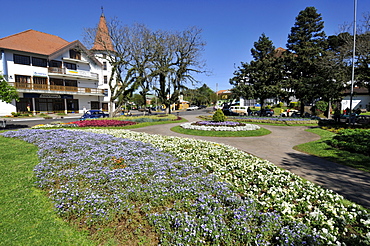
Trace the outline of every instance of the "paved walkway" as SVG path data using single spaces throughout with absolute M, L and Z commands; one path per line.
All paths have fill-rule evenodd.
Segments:
M 344 197 L 365 207 L 370 208 L 370 173 L 366 173 L 359 170 L 338 164 L 310 155 L 291 149 L 296 145 L 312 141 L 319 140 L 319 135 L 304 131 L 308 127 L 300 126 L 289 127 L 283 126 L 276 126 L 264 125 L 263 127 L 271 131 L 269 135 L 257 137 L 208 137 L 184 135 L 171 131 L 170 128 L 180 123 L 173 124 L 155 125 L 136 129 L 132 129 L 135 131 L 155 134 L 175 136 L 206 140 L 231 145 L 241 150 L 269 161 L 284 169 L 288 170 L 304 178 L 324 187 L 332 190 L 344 196 Z M 190 121 L 200 120 L 194 116 L 181 116 Z

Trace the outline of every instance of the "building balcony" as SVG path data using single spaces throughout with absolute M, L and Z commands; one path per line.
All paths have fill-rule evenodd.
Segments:
M 13 86 L 17 89 L 18 92 L 35 93 L 61 93 L 65 94 L 84 95 L 89 95 L 104 96 L 104 91 L 103 89 L 93 88 L 89 88 L 70 86 L 64 86 L 54 85 L 42 84 L 24 83 L 20 83 L 17 82 L 13 83 L 8 83 Z
M 49 76 L 58 77 L 80 79 L 96 80 L 97 81 L 99 80 L 99 76 L 97 73 L 89 72 L 91 71 L 79 70 L 71 70 L 66 68 L 52 67 L 48 67 L 48 74 Z

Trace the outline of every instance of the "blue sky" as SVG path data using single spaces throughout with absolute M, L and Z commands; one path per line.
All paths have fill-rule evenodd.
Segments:
M 207 69 L 211 72 L 211 76 L 195 75 L 196 79 L 200 80 L 200 87 L 204 82 L 213 90 L 230 89 L 229 80 L 240 63 L 250 61 L 251 57 L 250 50 L 263 32 L 273 41 L 275 47 L 285 47 L 288 35 L 299 12 L 309 6 L 314 6 L 322 16 L 325 24 L 324 32 L 328 35 L 338 34 L 340 24 L 353 22 L 354 0 L 203 0 L 106 0 L 102 1 L 92 0 L 78 0 L 50 1 L 38 0 L 28 1 L 10 0 L 1 2 L 0 29 L 0 38 L 31 29 L 59 36 L 68 41 L 78 40 L 83 41 L 84 28 L 96 27 L 101 13 L 101 6 L 104 6 L 104 13 L 108 21 L 116 16 L 124 24 L 142 23 L 153 30 L 159 29 L 181 31 L 191 26 L 195 26 L 203 30 L 202 38 L 207 44 L 201 58 L 206 62 Z M 370 0 L 357 0 L 357 22 L 361 19 L 363 13 L 370 13 Z

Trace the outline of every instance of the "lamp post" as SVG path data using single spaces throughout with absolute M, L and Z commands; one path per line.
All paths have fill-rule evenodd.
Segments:
M 354 125 L 354 117 L 352 107 L 353 96 L 354 82 L 354 76 L 355 62 L 355 58 L 356 40 L 356 18 L 357 0 L 354 0 L 354 16 L 353 35 L 353 45 L 352 64 L 352 69 L 351 82 L 350 101 L 350 113 L 349 117 L 350 123 Z

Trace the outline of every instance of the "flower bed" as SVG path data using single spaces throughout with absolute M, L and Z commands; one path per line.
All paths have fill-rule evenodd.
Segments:
M 79 121 L 71 122 L 71 124 L 75 124 L 79 127 L 103 127 L 120 126 L 133 125 L 138 123 L 130 121 L 111 120 L 82 120 L 84 121 Z
M 62 129 L 50 130 L 31 129 L 2 133 L 8 137 L 16 137 L 37 145 L 40 149 L 38 153 L 41 161 L 35 168 L 38 186 L 48 191 L 58 213 L 67 220 L 89 227 L 91 231 L 102 230 L 109 225 L 111 230 L 115 230 L 121 221 L 132 221 L 142 215 L 159 234 L 160 245 L 247 245 L 252 244 L 267 245 L 272 243 L 282 245 L 294 244 L 305 241 L 309 244 L 315 244 L 321 234 L 311 235 L 307 226 L 301 223 L 284 221 L 279 214 L 269 211 L 262 212 L 254 201 L 246 196 L 240 197 L 232 188 L 228 182 L 220 181 L 217 175 L 211 174 L 203 167 L 186 161 L 182 161 L 171 155 L 142 142 L 119 138 L 106 134 L 70 131 Z M 136 236 L 143 225 L 139 224 L 135 231 Z
M 260 129 L 260 127 L 256 125 L 240 123 L 238 122 L 227 121 L 223 122 L 205 121 L 198 121 L 196 122 L 189 122 L 181 124 L 180 126 L 185 129 L 197 130 L 212 131 L 241 131 L 256 130 Z
M 266 123 L 282 123 L 287 125 L 308 124 L 318 124 L 318 120 L 314 120 L 305 118 L 297 118 L 279 117 L 233 117 L 233 119 L 244 122 Z
M 254 199 L 259 209 L 264 211 L 275 210 L 282 216 L 283 220 L 301 222 L 310 228 L 313 235 L 320 235 L 319 242 L 324 245 L 362 245 L 370 245 L 370 212 L 353 203 L 343 202 L 343 197 L 330 190 L 325 189 L 305 180 L 290 172 L 281 169 L 269 162 L 250 155 L 233 147 L 222 144 L 187 138 L 153 135 L 123 130 L 86 129 L 94 132 L 111 134 L 115 136 L 151 143 L 156 147 L 168 152 L 183 160 L 190 160 L 194 165 L 207 168 L 211 172 L 232 185 L 243 196 Z
M 66 123 L 46 124 L 33 126 L 32 128 L 38 129 L 41 128 L 58 128 L 79 127 L 114 127 L 131 125 L 138 124 L 135 122 L 130 121 L 112 120 L 84 120 L 80 121 L 77 121 Z
M 227 145 L 192 139 L 152 135 L 117 129 L 85 129 L 93 132 L 111 134 L 118 138 L 108 137 L 104 135 L 86 135 L 54 130 L 44 136 L 42 130 L 24 130 L 2 133 L 7 136 L 18 136 L 29 141 L 39 142 L 41 162 L 36 171 L 41 170 L 40 185 L 55 185 L 50 194 L 56 196 L 55 203 L 61 204 L 62 216 L 79 217 L 91 226 L 96 228 L 117 218 L 130 219 L 132 214 L 145 214 L 150 222 L 160 232 L 162 245 L 193 245 L 202 243 L 212 245 L 242 245 L 251 244 L 300 245 L 305 243 L 309 245 L 321 244 L 326 245 L 370 245 L 370 213 L 357 205 L 342 201 L 343 197 L 304 180 L 289 172 L 278 168 L 270 162 L 254 157 Z M 151 143 L 158 149 L 145 147 L 139 143 L 126 140 L 122 142 L 120 138 L 129 138 L 138 141 Z M 160 149 L 171 154 L 157 153 Z M 82 209 L 85 212 L 80 215 L 76 212 Z M 233 233 L 230 240 L 226 232 Z M 231 190 L 235 191 L 242 196 L 237 196 Z M 228 191 L 223 193 L 217 190 Z

